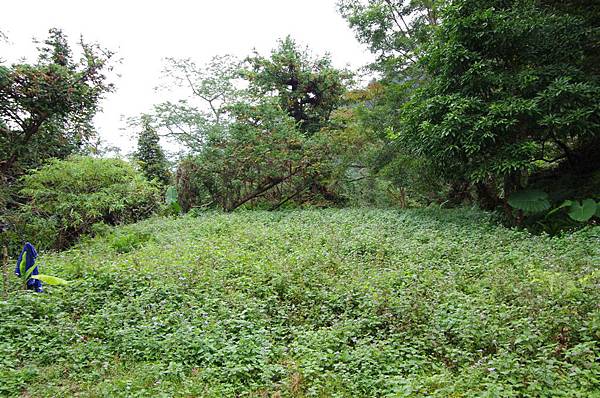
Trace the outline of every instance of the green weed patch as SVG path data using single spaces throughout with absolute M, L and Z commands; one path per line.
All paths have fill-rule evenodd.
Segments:
M 72 281 L 68 287 L 48 287 L 45 295 L 14 290 L 0 305 L 0 396 L 163 397 L 213 397 L 230 396 L 271 397 L 558 397 L 589 397 L 597 394 L 600 374 L 600 229 L 594 227 L 561 237 L 536 236 L 494 225 L 483 213 L 467 210 L 425 210 L 403 211 L 361 209 L 270 212 L 210 213 L 199 217 L 156 218 L 123 228 L 61 253 L 39 256 L 43 271 Z

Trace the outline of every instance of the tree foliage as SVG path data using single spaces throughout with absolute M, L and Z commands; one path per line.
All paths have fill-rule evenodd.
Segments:
M 312 59 L 307 49 L 301 50 L 294 40 L 289 36 L 279 42 L 278 47 L 267 57 L 256 53 L 247 59 L 247 67 L 243 74 L 250 84 L 251 91 L 254 95 L 261 96 L 267 95 L 278 98 L 280 107 L 285 110 L 298 124 L 301 131 L 306 134 L 313 134 L 327 125 L 332 112 L 342 104 L 343 97 L 351 75 L 346 71 L 334 68 L 328 55 Z
M 598 68 L 594 63 L 600 31 L 591 27 L 587 18 L 533 1 L 517 2 L 460 0 L 446 8 L 443 21 L 421 62 L 430 77 L 403 107 L 402 119 L 403 127 L 398 134 L 399 139 L 416 153 L 432 158 L 446 176 L 482 183 L 501 179 L 505 196 L 520 185 L 519 176 L 534 172 L 542 163 L 555 164 L 564 159 L 572 169 L 583 166 L 577 149 L 597 142 L 600 132 L 600 84 Z M 562 38 L 557 44 L 555 37 Z
M 21 207 L 22 221 L 22 234 L 32 241 L 36 240 L 41 248 L 63 248 L 71 244 L 81 235 L 91 232 L 94 223 L 103 223 L 111 225 L 134 222 L 147 217 L 160 207 L 162 197 L 160 191 L 154 183 L 147 181 L 143 174 L 136 170 L 131 164 L 119 159 L 100 159 L 88 157 L 74 157 L 67 160 L 52 160 L 45 166 L 23 177 L 24 186 L 20 194 L 28 198 L 28 203 Z
M 193 178 L 198 181 L 200 189 L 208 199 L 228 211 L 232 210 L 249 202 L 264 197 L 272 190 L 293 191 L 298 180 L 307 174 L 311 164 L 310 153 L 306 147 L 308 140 L 297 130 L 293 119 L 286 115 L 277 105 L 270 103 L 262 103 L 258 105 L 238 104 L 235 109 L 236 121 L 229 126 L 227 136 L 216 137 L 207 141 L 205 148 L 194 157 Z M 305 188 L 302 183 L 298 189 Z
M 350 76 L 347 71 L 334 69 L 328 56 L 312 58 L 307 50 L 301 50 L 289 36 L 267 58 L 255 53 L 242 64 L 230 57 L 217 57 L 200 69 L 191 60 L 169 60 L 169 81 L 179 85 L 187 85 L 191 98 L 174 103 L 164 103 L 156 107 L 157 126 L 166 128 L 166 134 L 187 146 L 190 157 L 180 164 L 177 176 L 180 201 L 184 210 L 194 206 L 216 205 L 228 211 L 244 205 L 258 205 L 277 208 L 291 202 L 334 200 L 338 199 L 328 188 L 333 162 L 337 155 L 332 142 L 325 137 L 330 131 L 332 113 L 343 105 L 345 92 Z
M 390 140 L 385 149 L 394 148 L 389 161 L 408 158 L 421 159 L 438 179 L 449 184 L 448 193 L 463 191 L 461 198 L 471 197 L 468 191 L 474 187 L 481 206 L 494 208 L 512 192 L 527 184 L 527 177 L 550 169 L 565 170 L 580 174 L 599 169 L 600 165 L 595 158 L 600 145 L 600 77 L 598 65 L 599 7 L 592 2 L 570 1 L 565 2 L 549 1 L 458 0 L 450 2 L 341 1 L 340 8 L 361 41 L 370 44 L 371 50 L 381 55 L 377 65 L 383 72 L 381 93 L 370 105 L 362 120 L 366 126 L 384 133 Z M 387 68 L 390 58 L 395 58 L 395 68 Z
M 449 187 L 447 182 L 439 179 L 428 158 L 414 154 L 395 139 L 395 131 L 400 129 L 399 111 L 409 98 L 411 91 L 423 83 L 424 73 L 419 61 L 423 53 L 423 49 L 440 22 L 440 13 L 445 1 L 435 0 L 390 1 L 386 0 L 339 0 L 338 9 L 354 31 L 359 41 L 367 46 L 377 59 L 368 68 L 376 73 L 377 79 L 372 81 L 362 90 L 362 94 L 354 97 L 355 121 L 370 137 L 370 142 L 376 144 L 370 148 L 367 175 L 367 180 L 386 186 L 385 190 L 398 198 L 394 201 L 404 205 L 421 203 L 427 204 L 433 201 L 445 202 Z
M 240 68 L 240 61 L 229 55 L 213 57 L 206 65 L 199 65 L 190 59 L 167 58 L 163 73 L 164 84 L 159 88 L 164 92 L 175 90 L 186 91 L 187 95 L 175 102 L 167 101 L 155 105 L 153 123 L 163 134 L 179 143 L 184 147 L 186 152 L 192 152 L 200 151 L 209 137 L 217 137 L 224 134 L 230 119 L 228 111 L 228 107 L 242 99 L 244 92 L 239 86 Z
M 142 171 L 149 180 L 156 180 L 166 186 L 170 181 L 170 175 L 168 162 L 160 143 L 160 138 L 157 132 L 151 123 L 151 117 L 148 115 L 142 115 L 141 120 L 142 129 L 138 136 L 137 147 L 134 158 L 140 162 Z
M 91 120 L 99 108 L 99 102 L 103 95 L 112 90 L 112 85 L 107 83 L 105 73 L 110 70 L 110 61 L 112 53 L 103 49 L 98 45 L 79 41 L 80 58 L 76 59 L 68 43 L 67 37 L 58 29 L 51 29 L 48 37 L 38 48 L 39 55 L 36 64 L 21 63 L 10 65 L 0 64 L 0 173 L 5 181 L 10 181 L 30 168 L 40 166 L 44 160 L 54 157 L 63 158 L 80 149 L 95 136 Z
M 337 4 L 340 12 L 355 32 L 358 40 L 369 47 L 370 51 L 377 56 L 377 61 L 370 66 L 393 80 L 398 80 L 398 74 L 405 75 L 417 62 L 422 52 L 421 45 L 428 40 L 433 27 L 439 25 L 441 8 L 448 1 L 444 0 L 339 0 Z
M 292 203 L 303 203 L 309 201 L 314 204 L 344 201 L 333 188 L 335 171 L 344 167 L 342 152 L 348 149 L 339 138 L 335 136 L 336 131 L 320 131 L 308 136 L 298 129 L 295 120 L 279 107 L 276 98 L 256 104 L 239 104 L 231 110 L 236 119 L 228 128 L 228 135 L 208 140 L 203 150 L 181 163 L 178 172 L 178 189 L 185 211 L 194 206 L 217 205 L 228 212 L 244 205 L 274 209 Z

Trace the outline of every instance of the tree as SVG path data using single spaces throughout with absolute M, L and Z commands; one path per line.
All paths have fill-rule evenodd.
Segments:
M 328 56 L 313 59 L 306 51 L 300 51 L 289 37 L 268 58 L 255 54 L 242 65 L 232 57 L 216 57 L 205 66 L 199 67 L 190 60 L 169 60 L 167 71 L 169 81 L 177 87 L 185 86 L 189 89 L 190 97 L 175 103 L 164 103 L 154 108 L 157 126 L 164 128 L 167 134 L 187 146 L 190 156 L 179 164 L 177 175 L 178 195 L 185 211 L 193 206 L 216 205 L 228 211 L 250 204 L 276 208 L 292 201 L 301 202 L 318 198 L 336 199 L 327 188 L 328 168 L 336 156 L 327 137 L 332 112 L 341 106 L 349 77 L 348 72 L 334 69 Z
M 427 79 L 426 73 L 419 61 L 430 38 L 441 22 L 441 11 L 446 0 L 339 0 L 338 5 L 339 11 L 355 32 L 357 39 L 366 45 L 377 58 L 369 67 L 378 76 L 363 91 L 366 95 L 356 97 L 355 121 L 363 131 L 368 132 L 370 152 L 370 162 L 365 164 L 371 183 L 376 182 L 394 195 L 400 197 L 403 204 L 412 203 L 428 204 L 434 201 L 445 202 L 450 186 L 435 176 L 436 172 L 427 158 L 413 154 L 401 143 L 393 139 L 396 131 L 400 129 L 399 111 L 410 97 L 410 93 Z
M 290 196 L 296 197 L 308 188 L 305 180 L 314 166 L 314 159 L 319 157 L 318 153 L 312 150 L 311 141 L 296 128 L 294 119 L 288 116 L 275 102 L 264 101 L 257 105 L 239 103 L 230 111 L 235 113 L 235 121 L 228 127 L 228 135 L 209 139 L 203 149 L 193 157 L 188 169 L 179 169 L 179 191 L 183 194 L 190 189 L 182 186 L 187 183 L 186 177 L 194 180 L 194 189 L 200 200 L 204 197 L 227 212 L 249 203 L 263 202 L 269 207 L 273 207 Z M 193 170 L 192 176 L 185 176 L 187 170 Z M 186 200 L 184 207 L 190 207 Z M 192 203 L 196 205 L 201 205 L 206 203 Z
M 294 40 L 289 36 L 279 42 L 278 48 L 272 51 L 269 58 L 256 53 L 252 56 L 247 58 L 247 68 L 243 73 L 250 85 L 251 92 L 255 95 L 261 96 L 268 95 L 278 98 L 280 106 L 297 122 L 301 131 L 307 134 L 312 134 L 326 126 L 330 118 L 332 112 L 342 104 L 343 96 L 351 77 L 348 71 L 340 70 L 334 68 L 328 55 L 318 58 L 312 58 L 307 50 L 300 50 Z
M 469 197 L 472 185 L 483 208 L 494 208 L 513 191 L 526 183 L 526 178 L 544 170 L 559 169 L 579 173 L 599 167 L 594 155 L 600 146 L 598 134 L 598 82 L 599 71 L 598 30 L 600 7 L 596 2 L 544 0 L 505 1 L 485 0 L 429 1 L 341 0 L 338 5 L 361 41 L 379 56 L 373 68 L 381 73 L 382 89 L 359 117 L 366 128 L 378 131 L 383 140 L 388 140 L 381 153 L 389 163 L 412 167 L 402 159 L 416 159 L 427 175 L 438 175 L 438 180 L 449 186 L 444 192 L 458 201 Z
M 51 29 L 48 37 L 39 48 L 39 56 L 36 64 L 0 65 L 0 174 L 5 182 L 12 181 L 26 170 L 41 165 L 45 160 L 53 157 L 64 158 L 82 147 L 95 136 L 91 120 L 98 110 L 100 99 L 114 87 L 106 81 L 105 72 L 111 69 L 109 64 L 112 54 L 95 44 L 90 44 L 80 41 L 81 59 L 76 61 L 68 44 L 66 36 L 58 29 Z
M 138 137 L 137 145 L 137 149 L 133 157 L 141 163 L 142 171 L 149 180 L 155 179 L 164 185 L 169 184 L 170 178 L 170 174 L 166 157 L 159 143 L 160 137 L 152 125 L 151 117 L 143 114 L 140 121 L 142 129 Z
M 180 143 L 190 152 L 200 151 L 208 138 L 214 136 L 219 136 L 223 134 L 229 122 L 228 107 L 236 102 L 241 101 L 244 94 L 242 90 L 238 88 L 236 83 L 240 76 L 240 62 L 231 55 L 214 56 L 206 65 L 198 65 L 190 59 L 182 59 L 168 58 L 163 72 L 163 76 L 166 82 L 161 86 L 162 90 L 182 89 L 187 90 L 188 95 L 176 102 L 168 101 L 154 106 L 154 121 L 156 126 L 165 135 Z
M 490 208 L 524 184 L 523 178 L 537 171 L 562 165 L 580 172 L 587 167 L 598 167 L 597 156 L 600 140 L 600 75 L 597 61 L 600 32 L 594 22 L 598 20 L 598 7 L 590 4 L 586 13 L 581 10 L 587 7 L 578 1 L 578 7 L 566 7 L 564 3 L 552 1 L 456 0 L 444 10 L 440 26 L 420 62 L 428 77 L 402 108 L 400 119 L 401 128 L 396 132 L 399 142 L 417 156 L 428 157 L 441 175 L 454 181 L 463 180 L 476 184 L 481 202 Z
M 406 74 L 417 62 L 420 56 L 421 45 L 428 40 L 433 27 L 437 26 L 440 21 L 440 10 L 448 0 L 339 0 L 337 4 L 340 13 L 348 22 L 351 28 L 355 31 L 357 39 L 368 46 L 371 52 L 377 56 L 377 60 L 371 67 L 393 81 L 398 79 L 398 74 Z

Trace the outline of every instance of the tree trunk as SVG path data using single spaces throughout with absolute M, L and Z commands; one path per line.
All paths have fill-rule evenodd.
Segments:
M 470 183 L 468 181 L 460 180 L 452 183 L 450 189 L 448 193 L 448 201 L 453 205 L 459 205 L 470 199 L 471 199 L 471 195 L 469 191 L 470 187 Z
M 477 195 L 477 199 L 479 206 L 483 209 L 488 211 L 492 211 L 496 209 L 500 205 L 501 201 L 494 187 L 490 186 L 490 183 L 480 182 L 475 185 Z
M 508 203 L 508 199 L 513 192 L 517 191 L 521 188 L 519 179 L 520 175 L 515 172 L 509 174 L 504 177 L 503 196 L 503 207 L 505 215 L 513 222 L 518 225 L 522 222 L 522 214 L 517 213 L 516 217 L 512 208 Z

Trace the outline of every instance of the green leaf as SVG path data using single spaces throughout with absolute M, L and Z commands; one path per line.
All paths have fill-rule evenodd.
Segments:
M 28 269 L 25 274 L 25 278 L 26 280 L 30 279 L 31 275 L 35 269 L 36 268 L 34 264 L 33 266 Z
M 537 190 L 524 190 L 513 193 L 508 199 L 508 203 L 511 207 L 531 213 L 535 213 L 544 211 L 550 208 L 550 204 L 547 193 Z
M 570 218 L 576 221 L 582 222 L 586 222 L 594 216 L 597 210 L 597 206 L 596 202 L 592 199 L 585 199 L 581 204 L 577 201 L 574 201 L 568 213 Z
M 175 202 L 171 203 L 170 207 L 173 212 L 174 213 L 178 214 L 181 213 L 182 210 L 181 207 L 178 202 Z
M 26 250 L 23 254 L 22 259 L 19 266 L 20 275 L 23 276 L 25 276 L 26 264 L 27 252 Z
M 165 196 L 166 203 L 167 205 L 171 205 L 173 203 L 177 203 L 178 199 L 178 196 L 176 188 L 172 186 L 170 186 L 167 190 Z
M 549 212 L 548 212 L 547 216 L 551 215 L 563 208 L 572 206 L 572 203 L 574 203 L 570 200 L 565 200 L 562 204 Z
M 49 275 L 39 274 L 37 275 L 32 276 L 33 279 L 37 279 L 41 281 L 50 285 L 67 285 L 70 283 L 69 282 L 63 279 Z

